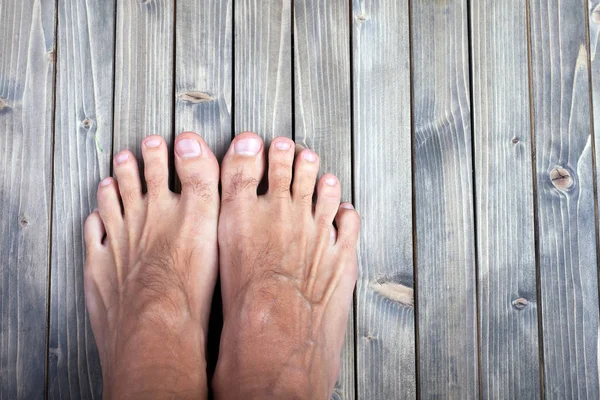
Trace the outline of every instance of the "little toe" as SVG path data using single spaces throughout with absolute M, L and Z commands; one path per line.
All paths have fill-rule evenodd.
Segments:
M 325 174 L 320 179 L 317 186 L 317 200 L 315 208 L 315 220 L 319 227 L 327 230 L 328 234 L 334 219 L 340 205 L 341 197 L 341 186 L 336 176 L 332 174 Z
M 299 151 L 295 159 L 294 174 L 292 186 L 292 196 L 295 203 L 311 207 L 313 203 L 312 199 L 319 168 L 319 158 L 316 153 L 308 149 L 304 149 Z
M 144 162 L 144 178 L 146 182 L 148 197 L 149 200 L 160 198 L 169 194 L 168 181 L 169 174 L 168 169 L 168 156 L 166 143 L 162 137 L 157 135 L 153 135 L 145 138 L 142 144 L 142 151 Z
M 98 210 L 108 237 L 115 237 L 122 228 L 123 223 L 123 219 L 119 197 L 117 183 L 114 178 L 108 177 L 101 181 L 98 188 L 97 199 L 98 197 Z
M 264 145 L 262 140 L 257 134 L 250 132 L 244 132 L 234 138 L 222 162 L 221 175 L 223 202 L 227 202 L 239 199 L 257 198 L 257 189 L 264 172 Z
M 177 171 L 182 187 L 182 199 L 196 208 L 206 205 L 217 213 L 218 211 L 218 194 L 219 166 L 216 158 L 206 143 L 198 134 L 191 132 L 183 132 L 176 138 L 175 147 L 175 163 Z
M 114 172 L 116 176 L 126 218 L 130 214 L 137 215 L 143 208 L 143 203 L 142 188 L 139 173 L 138 165 L 134 155 L 128 150 L 123 150 L 115 155 L 114 160 Z
M 103 237 L 106 233 L 105 228 L 99 213 L 98 210 L 94 210 L 87 218 L 84 224 L 84 237 L 88 254 L 93 252 L 99 248 L 102 244 Z
M 268 176 L 268 195 L 280 198 L 291 199 L 292 166 L 294 159 L 294 143 L 290 138 L 280 137 L 272 141 L 269 151 Z
M 360 228 L 360 219 L 359 215 L 350 203 L 342 203 L 335 217 L 335 220 L 338 232 L 337 238 L 335 246 L 347 250 L 351 250 L 355 249 L 358 240 Z

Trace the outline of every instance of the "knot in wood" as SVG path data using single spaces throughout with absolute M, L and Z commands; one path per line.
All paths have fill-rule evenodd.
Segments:
M 91 120 L 87 119 L 85 119 L 81 122 L 81 126 L 86 130 L 91 128 L 92 124 Z
M 50 50 L 52 51 L 48 52 L 48 60 L 51 62 L 55 62 L 56 60 L 56 51 L 54 50 Z
M 28 226 L 29 222 L 25 216 L 22 216 L 20 219 L 19 223 L 22 228 L 26 228 Z
M 600 24 L 600 4 L 595 7 L 596 8 L 592 11 L 592 15 L 591 18 L 592 22 L 596 24 Z
M 522 298 L 518 298 L 513 301 L 512 304 L 513 307 L 518 310 L 522 310 L 526 307 L 527 307 L 529 303 L 526 299 Z
M 365 22 L 368 18 L 366 14 L 362 13 L 361 13 L 357 15 L 357 20 L 360 22 Z
M 518 144 L 520 140 L 519 139 L 518 137 L 514 137 L 512 140 L 512 142 L 514 145 Z
M 555 167 L 550 173 L 550 178 L 553 184 L 558 190 L 565 191 L 571 188 L 574 182 L 570 172 L 566 169 L 562 167 Z
M 8 105 L 4 99 L 0 98 L 0 111 L 3 110 L 3 109 L 8 107 Z

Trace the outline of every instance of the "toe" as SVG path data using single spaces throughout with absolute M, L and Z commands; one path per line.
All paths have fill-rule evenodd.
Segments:
M 168 156 L 166 143 L 162 137 L 155 135 L 146 137 L 143 141 L 142 148 L 144 163 L 144 176 L 147 187 L 148 199 L 150 200 L 163 197 L 169 194 L 168 181 Z
M 212 205 L 211 209 L 219 210 L 215 207 L 218 203 L 218 191 L 219 167 L 216 158 L 209 147 L 201 137 L 195 133 L 189 132 L 183 132 L 176 138 L 175 147 L 175 162 L 177 171 L 182 187 L 182 199 L 187 203 L 191 204 L 194 208 L 206 205 Z
M 272 141 L 269 151 L 268 176 L 268 195 L 288 199 L 291 197 L 291 196 L 292 166 L 294 158 L 294 142 L 290 139 L 284 137 L 280 137 Z
M 317 200 L 315 208 L 315 220 L 319 227 L 325 229 L 329 235 L 330 228 L 340 205 L 341 195 L 341 186 L 337 177 L 331 174 L 325 174 L 319 181 L 317 187 Z
M 312 199 L 319 168 L 319 159 L 316 153 L 308 149 L 301 149 L 296 157 L 294 171 L 294 175 L 292 189 L 293 200 L 295 203 L 307 206 L 312 208 Z
M 102 244 L 102 240 L 106 232 L 105 228 L 99 213 L 98 210 L 94 210 L 87 218 L 84 225 L 84 237 L 88 254 L 99 248 Z
M 142 187 L 141 184 L 138 165 L 134 155 L 127 149 L 116 154 L 114 158 L 114 172 L 116 176 L 125 214 L 126 217 L 130 214 L 137 214 L 143 207 Z
M 356 246 L 358 240 L 360 228 L 360 219 L 359 215 L 350 203 L 342 203 L 339 208 L 335 220 L 338 232 L 336 243 L 336 247 L 353 250 Z
M 221 171 L 221 178 L 223 198 L 223 202 L 228 202 L 237 199 L 243 199 L 256 198 L 258 185 L 264 173 L 264 145 L 262 140 L 257 134 L 249 132 L 245 132 L 235 137 L 223 161 Z
M 115 237 L 122 227 L 123 221 L 118 191 L 117 183 L 113 178 L 109 177 L 100 182 L 97 195 L 98 199 L 98 210 L 108 237 Z

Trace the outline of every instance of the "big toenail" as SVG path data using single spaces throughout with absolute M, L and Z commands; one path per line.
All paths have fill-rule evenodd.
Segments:
M 237 154 L 244 155 L 253 156 L 257 154 L 260 150 L 261 144 L 260 140 L 253 138 L 245 138 L 236 141 L 234 145 L 234 149 Z
M 337 179 L 333 177 L 329 177 L 331 178 L 327 178 L 325 182 L 329 185 L 331 186 L 335 186 L 337 182 Z
M 160 146 L 161 142 L 161 140 L 159 139 L 150 139 L 144 142 L 146 147 L 150 148 L 154 148 Z
M 303 154 L 303 158 L 307 161 L 311 162 L 315 162 L 317 158 L 315 153 L 310 151 L 305 151 Z
M 200 145 L 196 140 L 190 139 L 182 139 L 177 142 L 176 146 L 176 150 L 178 155 L 183 158 L 191 158 L 199 156 L 201 153 L 201 149 Z
M 352 210 L 354 209 L 353 205 L 349 203 L 344 203 L 340 205 L 342 206 L 341 207 L 345 209 L 349 209 Z
M 101 188 L 102 187 L 107 186 L 111 183 L 111 178 L 107 178 L 103 179 L 100 183 Z
M 129 154 L 125 153 L 120 153 L 122 154 L 118 154 L 115 158 L 115 163 L 118 165 L 125 163 L 129 158 Z
M 291 146 L 290 143 L 289 143 L 285 141 L 279 141 L 275 143 L 275 147 L 279 150 L 289 150 Z

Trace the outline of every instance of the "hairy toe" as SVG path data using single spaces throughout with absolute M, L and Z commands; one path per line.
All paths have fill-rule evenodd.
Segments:
M 252 199 L 257 197 L 257 188 L 264 172 L 264 145 L 262 140 L 257 134 L 250 132 L 244 132 L 239 135 L 232 141 L 231 145 L 222 162 L 221 174 L 222 194 L 224 203 L 241 199 Z

